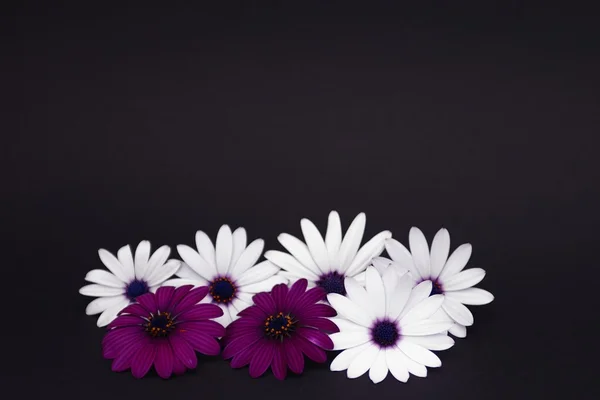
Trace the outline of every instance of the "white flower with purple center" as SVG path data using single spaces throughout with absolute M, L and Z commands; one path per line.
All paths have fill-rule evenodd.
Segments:
M 204 298 L 203 302 L 212 302 L 220 306 L 224 314 L 215 320 L 225 327 L 238 318 L 238 313 L 253 304 L 252 296 L 257 293 L 271 290 L 274 285 L 288 282 L 285 278 L 276 275 L 280 268 L 267 261 L 256 264 L 263 251 L 264 243 L 263 239 L 256 239 L 247 246 L 247 236 L 244 228 L 239 228 L 232 232 L 229 226 L 223 225 L 218 232 L 215 246 L 205 232 L 198 231 L 195 238 L 197 250 L 185 245 L 177 246 L 178 251 L 184 262 L 176 274 L 178 278 L 167 281 L 162 284 L 177 287 L 184 285 L 209 286 L 209 295 Z
M 170 254 L 170 246 L 162 246 L 150 256 L 151 248 L 149 241 L 143 241 L 137 246 L 134 257 L 129 245 L 122 247 L 117 253 L 117 257 L 103 249 L 99 249 L 99 256 L 102 262 L 109 270 L 96 269 L 91 271 L 86 275 L 85 280 L 92 283 L 81 288 L 80 295 L 99 297 L 88 304 L 86 311 L 87 316 L 101 313 L 96 323 L 100 327 L 105 326 L 114 320 L 118 312 L 134 301 L 137 297 L 150 292 L 154 292 L 160 285 L 177 271 L 181 264 L 180 260 L 167 260 Z
M 432 284 L 428 280 L 412 288 L 412 278 L 406 274 L 400 276 L 394 268 L 387 268 L 382 275 L 373 266 L 366 269 L 365 288 L 352 278 L 346 278 L 345 283 L 347 295 L 329 294 L 328 301 L 339 315 L 332 320 L 341 331 L 330 335 L 334 345 L 334 350 L 343 350 L 332 362 L 330 368 L 333 372 L 347 370 L 347 378 L 357 378 L 369 371 L 369 377 L 376 384 L 385 379 L 389 372 L 399 381 L 406 382 L 411 374 L 421 377 L 427 376 L 427 367 L 441 367 L 441 360 L 430 350 L 444 350 L 453 346 L 454 340 L 445 333 L 453 325 L 451 321 L 435 320 L 431 318 L 441 306 L 444 300 L 442 295 L 430 295 Z
M 346 277 L 354 277 L 363 273 L 374 257 L 380 255 L 383 251 L 386 239 L 391 238 L 391 232 L 385 231 L 379 233 L 360 248 L 366 224 L 366 216 L 362 212 L 353 220 L 342 240 L 342 229 L 339 214 L 333 210 L 329 215 L 326 234 L 324 239 L 314 224 L 308 219 L 301 219 L 301 228 L 305 242 L 293 236 L 286 233 L 279 235 L 278 239 L 281 244 L 289 253 L 278 251 L 266 251 L 265 257 L 283 270 L 279 274 L 292 282 L 305 278 L 309 283 L 309 287 L 320 286 L 328 293 L 336 293 L 344 295 L 346 291 L 344 284 Z
M 441 295 L 444 299 L 442 306 L 433 318 L 455 322 L 449 330 L 452 335 L 462 338 L 466 337 L 466 327 L 472 325 L 474 321 L 472 313 L 465 305 L 482 305 L 490 303 L 495 298 L 492 294 L 482 289 L 473 287 L 483 279 L 486 273 L 482 268 L 474 268 L 463 270 L 469 260 L 472 253 L 472 246 L 468 244 L 461 244 L 449 257 L 450 243 L 449 232 L 445 229 L 439 230 L 433 240 L 430 251 L 427 241 L 423 233 L 418 228 L 414 227 L 409 232 L 409 241 L 410 251 L 395 239 L 388 239 L 385 246 L 388 253 L 394 262 L 393 266 L 398 267 L 401 271 L 408 270 L 414 281 L 414 285 L 424 282 L 431 282 L 432 286 L 431 295 Z

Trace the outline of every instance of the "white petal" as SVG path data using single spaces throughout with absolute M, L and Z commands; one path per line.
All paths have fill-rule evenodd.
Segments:
M 389 259 L 384 257 L 378 256 L 379 257 L 374 257 L 371 261 L 372 265 L 382 274 L 392 262 L 393 261 Z
M 287 279 L 283 277 L 278 275 L 274 275 L 260 282 L 255 283 L 243 286 L 243 291 L 249 293 L 257 293 L 265 291 L 270 291 L 274 285 L 282 283 L 287 283 Z
M 105 270 L 96 269 L 88 272 L 85 277 L 85 280 L 89 282 L 96 283 L 101 285 L 119 288 L 124 288 L 126 285 L 126 283 L 122 281 L 113 274 Z
M 355 331 L 364 332 L 369 332 L 369 329 L 361 325 L 355 323 L 346 319 L 339 317 L 331 317 L 330 320 L 336 324 L 341 332 L 357 332 Z
M 388 368 L 386 360 L 386 350 L 381 349 L 378 354 L 369 371 L 369 377 L 373 383 L 378 383 L 384 380 L 388 373 Z
M 156 268 L 152 274 L 148 279 L 148 285 L 153 286 L 158 285 L 173 276 L 180 266 L 181 262 L 178 260 L 170 260 L 162 266 Z
M 147 267 L 144 273 L 141 277 L 142 279 L 147 280 L 148 277 L 150 277 L 156 268 L 163 265 L 167 260 L 170 254 L 171 250 L 169 246 L 163 245 L 152 254 L 147 264 Z
M 132 252 L 130 246 L 126 245 L 121 248 L 117 253 L 117 257 L 121 265 L 123 266 L 123 270 L 127 277 L 129 281 L 135 280 L 135 273 L 134 262 Z
M 205 286 L 208 284 L 206 280 L 200 278 L 201 280 L 184 279 L 180 278 L 173 278 L 175 279 L 170 279 L 163 282 L 161 286 L 169 286 L 178 287 L 186 285 L 201 286 Z
M 245 271 L 240 277 L 236 279 L 235 283 L 239 286 L 243 286 L 263 281 L 272 276 L 276 274 L 280 270 L 279 267 L 266 260 Z
M 409 240 L 410 250 L 415 264 L 420 274 L 424 279 L 430 277 L 430 254 L 427 241 L 422 231 L 415 227 L 412 227 L 409 233 Z
M 264 248 L 264 240 L 260 239 L 256 239 L 243 251 L 235 265 L 230 271 L 229 275 L 234 279 L 246 272 L 250 268 L 255 265 L 257 261 L 260 257 Z
M 199 254 L 203 260 L 216 271 L 217 270 L 216 265 L 215 247 L 210 239 L 207 234 L 202 231 L 197 231 L 195 237 L 196 246 Z
M 446 296 L 461 303 L 469 305 L 482 305 L 490 303 L 494 300 L 494 296 L 489 292 L 485 290 L 477 288 L 468 288 L 463 290 L 455 291 L 450 291 L 445 293 Z
M 224 327 L 226 327 L 232 322 L 232 318 L 231 314 L 230 309 L 229 307 L 222 304 L 217 304 L 223 311 L 223 315 L 217 318 L 213 319 L 216 322 L 220 324 Z
M 384 286 L 385 296 L 385 313 L 389 316 L 388 311 L 392 308 L 391 303 L 392 305 L 392 298 L 397 287 L 398 283 L 399 277 L 395 270 L 391 268 L 387 269 L 381 274 Z
M 400 314 L 399 319 L 401 319 L 416 305 L 422 301 L 429 297 L 432 287 L 432 282 L 428 280 L 420 283 L 413 288 L 407 301 L 405 306 Z
M 366 327 L 370 327 L 372 320 L 369 315 L 349 299 L 341 295 L 334 293 L 330 293 L 332 294 L 328 294 L 327 298 L 330 304 L 336 311 L 339 315 L 347 319 L 358 324 Z
M 433 295 L 423 300 L 410 309 L 400 320 L 400 324 L 403 326 L 419 320 L 423 320 L 429 318 L 440 309 L 444 300 L 444 295 Z
M 431 319 L 447 321 L 450 321 L 454 322 L 450 316 L 442 309 L 444 308 L 440 308 L 440 309 L 429 318 Z
M 413 284 L 412 279 L 408 274 L 401 277 L 392 293 L 391 298 L 387 312 L 389 318 L 393 320 L 397 319 L 405 307 L 410 296 L 412 292 L 412 288 Z
M 126 273 L 124 268 L 116 257 L 114 257 L 111 253 L 104 249 L 99 249 L 98 253 L 101 260 L 104 265 L 117 277 L 124 282 L 130 282 L 131 280 L 128 274 Z
M 368 297 L 368 305 L 371 309 L 371 313 L 377 318 L 382 319 L 386 314 L 386 300 L 383 282 L 380 275 L 374 267 L 369 267 L 366 271 L 366 290 Z
M 413 360 L 400 350 L 398 349 L 399 353 L 399 357 L 402 362 L 407 368 L 409 373 L 419 377 L 427 377 L 427 370 L 425 366 Z
M 123 300 L 127 298 L 123 295 L 119 295 L 115 296 L 105 297 L 100 297 L 95 299 L 88 304 L 85 311 L 87 315 L 93 315 L 98 314 L 115 305 L 122 302 Z
M 236 297 L 240 300 L 244 302 L 244 303 L 253 304 L 253 302 L 252 297 L 253 297 L 255 293 L 249 293 L 238 290 L 236 293 Z
M 102 327 L 107 325 L 114 320 L 118 313 L 129 304 L 129 300 L 123 297 L 119 302 L 106 309 L 99 317 L 97 321 L 97 326 Z
M 111 296 L 115 296 L 119 295 L 124 294 L 125 288 L 120 288 L 112 287 L 96 284 L 91 284 L 80 288 L 79 293 L 86 296 L 100 297 Z
M 307 245 L 297 238 L 289 234 L 283 233 L 278 236 L 278 240 L 282 245 L 304 268 L 309 270 L 316 275 L 321 275 L 322 271 L 315 261 Z
M 343 351 L 335 357 L 330 366 L 330 371 L 341 371 L 346 370 L 358 355 L 372 345 L 371 343 L 364 343 L 364 344 Z
M 342 242 L 338 253 L 337 266 L 339 272 L 346 272 L 358 251 L 364 232 L 366 221 L 366 217 L 364 213 L 360 213 L 353 221 L 348 229 Z
M 353 279 L 362 286 L 364 287 L 366 280 L 366 272 L 364 271 L 356 275 L 352 276 Z
M 472 246 L 469 244 L 463 244 L 456 249 L 451 255 L 446 263 L 439 276 L 439 278 L 443 281 L 461 271 L 465 267 L 469 260 L 471 256 L 472 252 Z
M 247 236 L 246 232 L 244 228 L 240 227 L 235 230 L 232 235 L 233 247 L 229 270 L 231 272 L 236 264 L 239 258 L 243 252 L 246 248 L 247 240 Z
M 292 273 L 297 276 L 306 278 L 313 281 L 318 281 L 319 277 L 297 261 L 294 257 L 286 253 L 271 250 L 265 253 L 265 257 L 274 264 L 287 271 Z
M 450 246 L 450 238 L 449 233 L 447 229 L 441 228 L 435 236 L 432 243 L 431 250 L 431 257 L 430 261 L 431 265 L 431 278 L 436 279 L 439 275 L 443 268 L 447 260 L 449 252 Z
M 298 276 L 294 274 L 284 270 L 281 270 L 276 274 L 283 277 L 288 280 L 290 284 L 292 284 L 298 280 L 304 278 L 306 277 L 304 277 Z M 315 282 L 310 280 L 309 280 L 309 288 L 312 281 L 313 284 Z
M 415 343 L 427 349 L 437 351 L 444 350 L 448 349 L 453 346 L 455 342 L 452 338 L 445 334 L 434 334 L 436 335 L 422 336 L 411 336 L 406 338 L 413 343 Z
M 409 378 L 409 372 L 404 362 L 404 358 L 402 352 L 396 347 L 392 347 L 385 349 L 386 361 L 387 366 L 391 374 L 398 380 L 402 382 L 406 382 Z
M 465 338 L 467 334 L 467 330 L 465 326 L 456 323 L 451 326 L 448 332 L 454 336 L 460 338 Z
M 334 268 L 339 267 L 335 264 L 338 262 L 337 256 L 341 244 L 342 238 L 341 222 L 338 214 L 335 210 L 329 213 L 327 231 L 326 233 L 325 242 L 328 252 L 330 263 Z
M 391 238 L 386 240 L 385 247 L 392 260 L 396 263 L 401 267 L 409 271 L 416 277 L 414 278 L 423 279 L 420 273 L 416 267 L 412 257 L 410 253 L 401 243 L 394 239 Z
M 380 351 L 379 347 L 372 344 L 357 355 L 354 359 L 349 366 L 347 370 L 347 374 L 348 378 L 352 379 L 357 378 L 361 376 L 369 370 L 373 364 Z
M 151 246 L 149 241 L 145 240 L 139 243 L 136 249 L 135 254 L 134 266 L 136 279 L 143 279 L 145 275 L 145 271 L 147 270 L 150 253 Z
M 238 313 L 251 306 L 253 304 L 242 300 L 238 297 L 231 302 L 231 307 L 233 307 L 237 312 Z M 232 314 L 232 318 L 237 319 L 237 313 L 234 317 Z
M 371 336 L 367 329 L 363 327 L 362 331 L 357 330 L 345 331 L 340 332 L 331 334 L 330 337 L 334 344 L 334 350 L 342 350 L 358 346 L 371 340 Z
M 179 254 L 184 262 L 203 278 L 210 281 L 217 277 L 217 271 L 206 261 L 194 250 L 190 247 L 186 245 L 178 245 L 177 248 Z
M 361 308 L 362 311 L 368 314 L 372 318 L 376 318 L 369 303 L 369 297 L 365 288 L 360 285 L 354 278 L 345 278 L 344 282 L 344 286 L 346 290 L 346 296 L 353 302 L 355 306 Z
M 467 326 L 471 326 L 474 321 L 473 315 L 467 307 L 457 301 L 450 298 L 446 298 L 442 306 L 443 308 L 453 320 L 462 325 Z
M 431 367 L 441 367 L 441 361 L 435 354 L 423 347 L 408 340 L 403 339 L 399 341 L 398 346 L 402 351 L 402 352 L 415 361 L 426 366 Z
M 471 268 L 458 273 L 444 280 L 442 284 L 444 291 L 455 291 L 464 289 L 469 288 L 477 284 L 484 278 L 486 273 L 484 269 L 478 268 Z
M 373 258 L 378 256 L 383 252 L 385 245 L 385 240 L 391 238 L 392 235 L 390 231 L 384 231 L 379 233 L 366 243 L 360 249 L 357 253 L 347 271 L 347 274 L 352 275 L 364 270 L 371 262 Z
M 216 260 L 217 270 L 220 276 L 224 276 L 227 275 L 233 251 L 233 241 L 231 229 L 228 225 L 223 225 L 219 230 L 216 241 Z
M 324 241 L 320 233 L 314 224 L 308 219 L 305 218 L 301 220 L 301 227 L 307 246 L 309 249 L 313 259 L 321 271 L 325 273 L 329 272 L 331 270 L 330 265 L 328 251 Z
M 423 320 L 412 323 L 406 326 L 401 326 L 401 334 L 405 336 L 425 336 L 429 335 L 438 334 L 446 331 L 454 324 L 450 321 L 446 321 L 429 319 L 430 320 Z
M 176 275 L 180 278 L 194 280 L 201 280 L 207 282 L 204 278 L 203 278 L 188 265 L 185 262 L 181 262 L 180 268 L 177 270 Z

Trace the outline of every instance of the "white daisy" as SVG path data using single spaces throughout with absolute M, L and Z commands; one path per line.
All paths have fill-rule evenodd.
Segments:
M 332 211 L 329 215 L 325 240 L 313 223 L 307 219 L 301 219 L 301 227 L 305 242 L 285 233 L 279 235 L 278 240 L 289 253 L 278 251 L 267 251 L 264 256 L 273 263 L 284 270 L 279 273 L 293 282 L 302 278 L 308 279 L 309 286 L 321 286 L 329 293 L 345 294 L 344 281 L 345 277 L 353 277 L 362 273 L 375 257 L 382 253 L 386 239 L 391 237 L 391 232 L 383 231 L 376 235 L 359 249 L 365 229 L 366 219 L 365 213 L 361 213 L 353 220 L 342 241 L 342 230 L 339 216 L 336 211 Z
M 474 268 L 463 270 L 470 258 L 473 247 L 469 244 L 461 244 L 448 258 L 450 247 L 450 236 L 446 229 L 439 230 L 433 240 L 430 251 L 424 235 L 418 228 L 413 227 L 410 231 L 409 238 L 410 252 L 400 243 L 393 239 L 386 240 L 386 250 L 396 265 L 409 270 L 415 284 L 426 281 L 432 283 L 432 295 L 442 295 L 444 299 L 443 305 L 433 318 L 453 321 L 454 325 L 448 331 L 455 336 L 462 338 L 466 336 L 466 327 L 472 325 L 474 321 L 472 313 L 465 305 L 482 305 L 490 303 L 495 297 L 486 290 L 472 287 L 483 279 L 486 272 L 480 268 Z
M 157 289 L 163 282 L 174 274 L 180 266 L 181 262 L 173 259 L 167 261 L 171 249 L 167 246 L 162 246 L 150 256 L 151 248 L 149 241 L 141 241 L 137 247 L 134 256 L 129 245 L 122 247 L 117 253 L 117 257 L 106 250 L 100 248 L 99 255 L 102 262 L 109 270 L 96 269 L 91 271 L 86 275 L 85 280 L 92 283 L 81 288 L 79 292 L 83 295 L 95 297 L 99 297 L 88 304 L 86 311 L 87 315 L 101 314 L 97 321 L 98 327 L 106 326 L 116 317 L 117 313 L 133 301 L 138 296 Z
M 428 280 L 412 288 L 412 278 L 406 274 L 400 277 L 394 268 L 388 268 L 382 276 L 373 266 L 366 269 L 366 287 L 361 286 L 355 279 L 346 278 L 347 297 L 333 293 L 328 295 L 329 304 L 338 312 L 338 317 L 332 318 L 341 331 L 330 336 L 334 344 L 334 350 L 344 350 L 332 362 L 330 368 L 333 371 L 347 370 L 347 378 L 356 378 L 369 371 L 369 377 L 375 384 L 384 380 L 389 371 L 397 379 L 403 382 L 407 381 L 410 373 L 424 378 L 427 374 L 426 367 L 441 367 L 441 361 L 431 350 L 444 350 L 450 348 L 455 342 L 445 333 L 453 322 L 432 319 L 431 317 L 441 306 L 444 299 L 439 295 L 429 296 L 432 284 Z
M 287 282 L 286 278 L 276 275 L 280 268 L 267 261 L 256 264 L 263 251 L 264 243 L 263 239 L 256 239 L 247 246 L 247 236 L 244 228 L 239 228 L 232 232 L 229 226 L 223 225 L 218 232 L 215 246 L 205 232 L 198 231 L 195 236 L 197 251 L 186 245 L 177 246 L 178 251 L 184 262 L 176 274 L 178 278 L 167 281 L 162 285 L 178 286 L 190 284 L 197 286 L 209 286 L 209 294 L 204 301 L 212 301 L 223 309 L 224 315 L 215 320 L 225 327 L 237 318 L 239 312 L 252 304 L 252 296 L 256 293 L 270 290 L 274 285 Z

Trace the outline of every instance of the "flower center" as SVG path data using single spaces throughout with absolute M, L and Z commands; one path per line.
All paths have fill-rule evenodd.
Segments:
M 236 292 L 236 288 L 229 278 L 225 277 L 221 277 L 216 279 L 210 284 L 209 289 L 210 294 L 217 303 L 227 303 L 231 301 L 234 297 Z
M 442 284 L 439 281 L 435 280 L 431 280 L 432 284 L 432 289 L 430 295 L 430 296 L 444 293 Z
M 142 295 L 148 293 L 149 289 L 147 283 L 144 281 L 136 279 L 129 284 L 126 289 L 126 296 L 133 302 L 137 297 Z
M 150 316 L 147 323 L 145 325 L 145 331 L 149 333 L 153 337 L 163 337 L 168 335 L 168 334 L 173 328 L 175 324 L 173 320 L 168 312 L 160 313 Z
M 284 337 L 288 337 L 294 331 L 296 322 L 290 315 L 284 315 L 281 311 L 276 315 L 272 315 L 267 318 L 264 323 L 265 329 L 265 334 L 270 337 L 283 340 Z
M 388 321 L 378 321 L 371 329 L 372 340 L 376 343 L 382 347 L 388 347 L 392 346 L 396 344 L 400 336 L 399 331 L 397 326 L 394 322 Z
M 322 287 L 327 293 L 335 293 L 343 295 L 346 295 L 346 290 L 344 284 L 344 280 L 345 276 L 340 274 L 337 272 L 331 272 L 321 276 L 318 282 L 316 282 L 318 286 Z

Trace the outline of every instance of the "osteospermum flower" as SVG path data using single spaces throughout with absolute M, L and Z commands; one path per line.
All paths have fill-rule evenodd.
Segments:
M 109 271 L 99 269 L 91 270 L 84 279 L 92 283 L 81 288 L 79 292 L 84 295 L 98 298 L 89 303 L 86 309 L 86 315 L 93 315 L 101 313 L 97 321 L 98 326 L 106 326 L 116 317 L 117 313 L 140 296 L 156 289 L 166 280 L 176 272 L 180 265 L 180 260 L 167 260 L 170 254 L 170 246 L 162 246 L 150 256 L 151 247 L 149 241 L 141 241 L 137 247 L 134 256 L 129 245 L 122 247 L 117 253 L 117 257 L 103 249 L 99 249 L 99 257 Z
M 455 342 L 445 333 L 453 322 L 430 319 L 432 315 L 439 309 L 444 299 L 439 295 L 429 296 L 432 284 L 428 281 L 420 284 L 412 289 L 412 278 L 406 274 L 401 277 L 391 268 L 386 270 L 382 277 L 374 267 L 369 267 L 366 272 L 366 288 L 362 287 L 355 279 L 346 278 L 347 297 L 333 293 L 328 295 L 329 302 L 340 316 L 332 319 L 341 331 L 330 336 L 334 344 L 334 350 L 344 350 L 333 361 L 330 367 L 332 371 L 347 370 L 347 378 L 356 378 L 369 371 L 369 377 L 375 383 L 384 380 L 389 371 L 397 379 L 403 382 L 408 381 L 409 373 L 423 377 L 427 374 L 426 367 L 441 367 L 441 361 L 431 350 L 443 350 L 452 346 Z
M 439 230 L 433 240 L 430 252 L 425 235 L 417 228 L 413 227 L 410 231 L 409 236 L 410 253 L 400 242 L 390 238 L 386 242 L 386 250 L 394 262 L 401 268 L 409 270 L 415 284 L 426 281 L 432 282 L 432 295 L 443 295 L 444 301 L 441 308 L 434 318 L 450 320 L 454 322 L 449 332 L 455 336 L 462 338 L 466 336 L 466 327 L 472 325 L 474 321 L 472 313 L 465 305 L 482 305 L 490 303 L 495 298 L 492 294 L 482 289 L 473 287 L 483 279 L 486 273 L 482 268 L 474 268 L 463 270 L 470 258 L 473 247 L 469 244 L 462 244 L 449 257 L 450 241 L 449 232 L 445 229 Z
M 194 369 L 197 365 L 196 351 L 206 355 L 218 355 L 221 347 L 215 338 L 223 336 L 225 330 L 220 324 L 210 319 L 222 316 L 222 310 L 214 304 L 198 304 L 208 293 L 207 286 L 193 289 L 192 285 L 177 287 L 161 287 L 154 293 L 148 293 L 138 297 L 136 303 L 128 306 L 120 312 L 118 317 L 110 324 L 102 343 L 104 357 L 112 360 L 112 370 L 118 372 L 130 369 L 136 378 L 142 378 L 153 365 L 158 375 L 163 378 L 168 378 L 173 374 L 182 374 L 187 369 Z
M 338 327 L 327 318 L 335 315 L 335 311 L 328 305 L 317 303 L 325 298 L 326 292 L 320 288 L 307 289 L 307 281 L 301 278 L 289 288 L 284 284 L 275 285 L 270 293 L 260 293 L 253 296 L 254 305 L 240 312 L 240 319 L 236 320 L 227 328 L 223 353 L 225 359 L 232 358 L 231 363 L 232 368 L 239 368 L 249 364 L 249 372 L 252 377 L 259 377 L 270 367 L 275 377 L 280 380 L 285 378 L 288 369 L 297 374 L 303 373 L 304 365 L 304 356 L 320 364 L 326 361 L 325 350 L 333 349 L 333 343 L 326 333 L 338 332 Z
M 310 286 L 320 286 L 328 293 L 345 294 L 344 281 L 345 277 L 353 277 L 361 274 L 371 262 L 373 258 L 382 253 L 386 239 L 391 237 L 391 232 L 387 231 L 380 232 L 359 249 L 365 229 L 366 217 L 364 213 L 360 213 L 352 222 L 343 239 L 340 219 L 337 211 L 332 211 L 329 215 L 327 231 L 324 239 L 311 221 L 307 219 L 301 219 L 301 227 L 306 244 L 292 235 L 284 233 L 278 236 L 279 242 L 287 249 L 290 254 L 279 251 L 267 251 L 264 256 L 269 260 L 283 269 L 280 273 L 292 282 L 301 278 L 307 279 Z
M 239 228 L 232 232 L 228 225 L 223 225 L 219 230 L 214 247 L 210 238 L 202 230 L 196 233 L 196 241 L 197 251 L 186 245 L 177 246 L 178 251 L 184 262 L 176 274 L 179 278 L 166 281 L 164 285 L 178 286 L 190 284 L 197 286 L 209 286 L 209 294 L 205 301 L 211 301 L 219 305 L 223 311 L 223 316 L 217 321 L 226 327 L 233 320 L 237 319 L 238 312 L 251 305 L 253 294 L 270 290 L 275 284 L 288 282 L 282 277 L 276 275 L 280 268 L 267 261 L 256 264 L 263 251 L 264 243 L 263 239 L 256 239 L 246 247 L 247 237 L 244 228 Z

